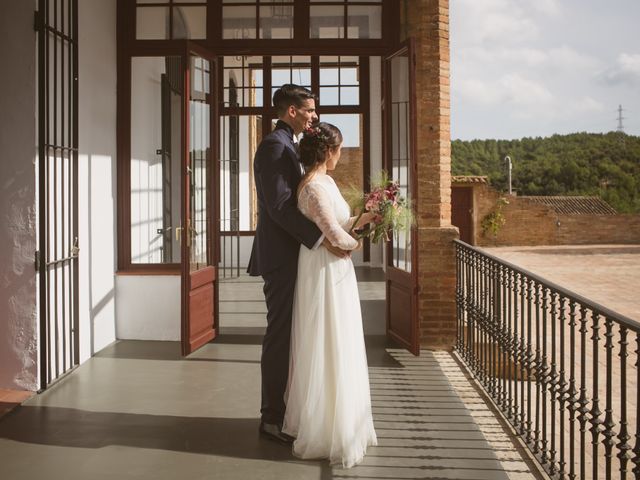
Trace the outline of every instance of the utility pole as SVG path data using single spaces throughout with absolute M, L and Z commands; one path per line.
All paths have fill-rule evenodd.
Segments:
M 509 155 L 505 156 L 504 160 L 507 164 L 508 174 L 508 191 L 509 195 L 512 195 L 512 161 Z

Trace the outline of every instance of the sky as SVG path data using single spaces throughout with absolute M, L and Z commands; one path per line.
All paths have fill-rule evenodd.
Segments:
M 451 78 L 451 139 L 509 139 L 581 132 L 605 132 L 617 130 L 618 106 L 622 104 L 624 132 L 640 136 L 640 0 L 450 0 Z

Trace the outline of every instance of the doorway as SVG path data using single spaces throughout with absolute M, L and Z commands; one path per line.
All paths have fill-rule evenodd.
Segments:
M 184 42 L 182 48 L 167 56 L 143 55 L 132 57 L 129 65 L 131 106 L 128 128 L 121 133 L 129 137 L 129 169 L 119 172 L 128 184 L 129 202 L 122 211 L 128 222 L 125 258 L 131 270 L 163 272 L 174 285 L 179 279 L 179 296 L 155 297 L 158 304 L 143 308 L 141 318 L 137 319 L 140 329 L 167 328 L 178 333 L 185 355 L 214 338 L 216 325 L 217 253 L 218 241 L 216 183 L 218 177 L 216 132 L 217 126 L 217 58 L 207 50 L 190 42 Z M 158 325 L 159 314 L 164 307 L 174 314 L 166 315 L 167 325 Z M 148 288 L 148 282 L 140 282 L 140 289 Z M 177 315 L 181 318 L 179 326 L 174 323 Z

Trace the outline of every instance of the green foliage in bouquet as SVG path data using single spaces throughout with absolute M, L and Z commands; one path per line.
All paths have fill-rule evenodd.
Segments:
M 362 238 L 369 237 L 375 244 L 381 239 L 389 240 L 389 232 L 409 231 L 414 222 L 414 216 L 409 199 L 401 196 L 398 182 L 390 179 L 387 172 L 383 170 L 379 175 L 371 180 L 371 189 L 370 193 L 364 193 L 353 185 L 343 194 L 351 208 L 358 216 L 351 229 L 352 232 L 364 212 L 371 212 L 375 214 L 374 222 L 355 232 L 356 238 Z

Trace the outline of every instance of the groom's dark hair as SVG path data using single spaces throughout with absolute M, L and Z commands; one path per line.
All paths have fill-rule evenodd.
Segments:
M 299 108 L 303 105 L 303 102 L 310 99 L 317 100 L 317 98 L 315 94 L 306 88 L 295 84 L 284 84 L 274 92 L 273 99 L 273 104 L 276 108 L 278 117 L 281 117 L 287 110 L 289 106 L 294 105 Z

